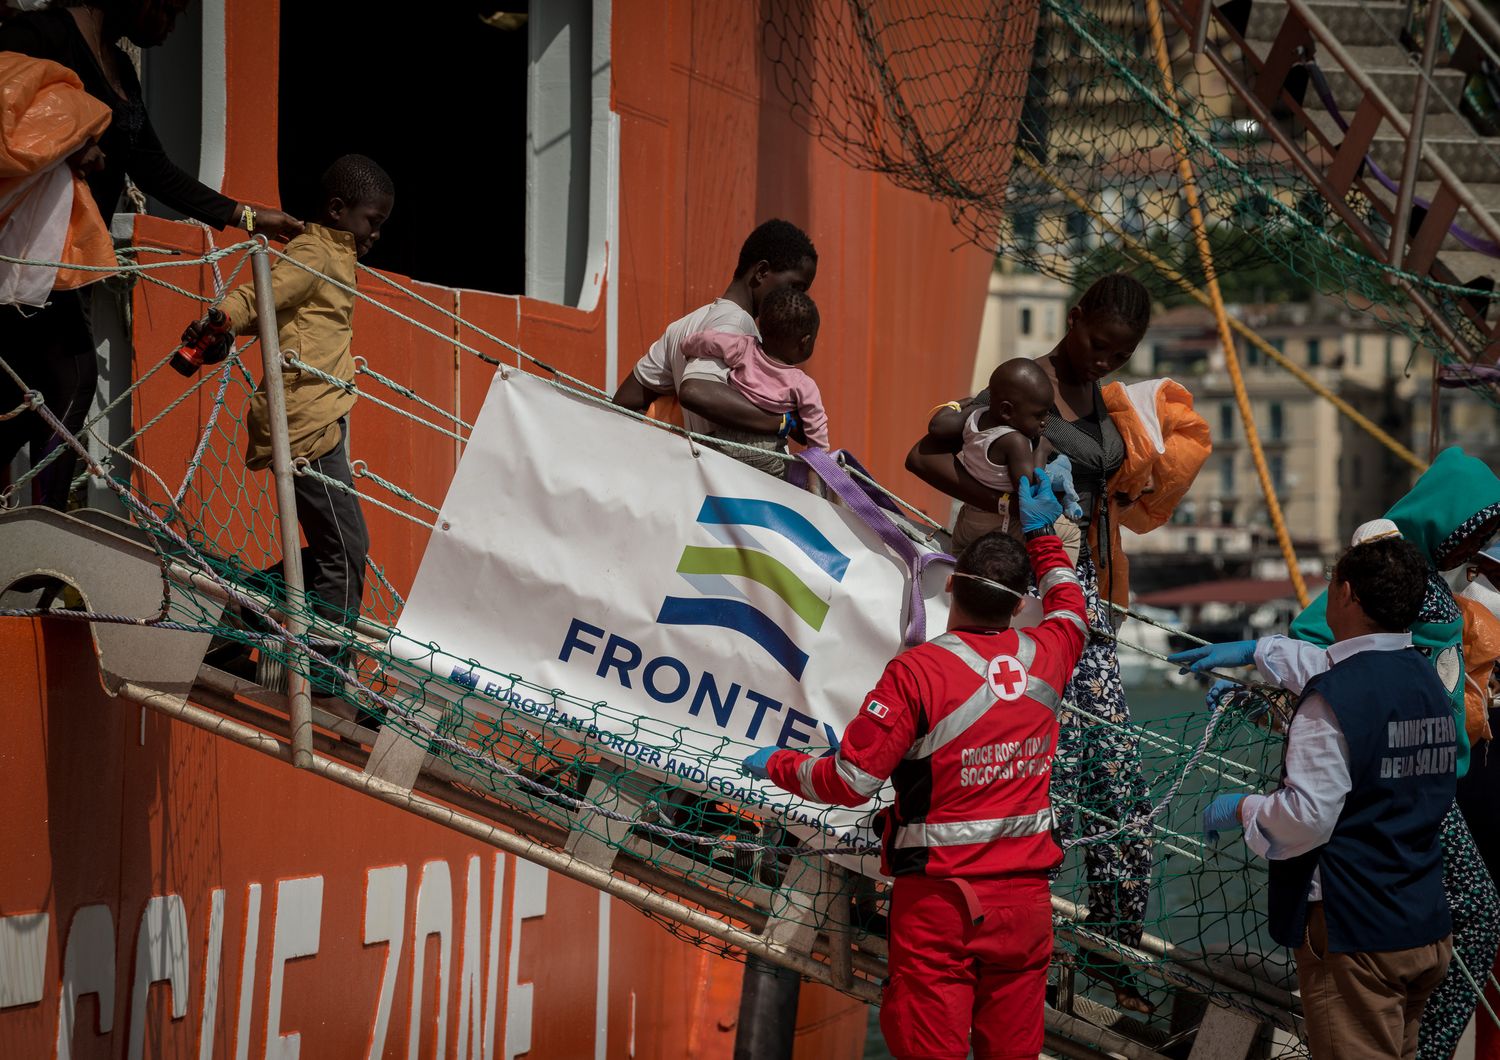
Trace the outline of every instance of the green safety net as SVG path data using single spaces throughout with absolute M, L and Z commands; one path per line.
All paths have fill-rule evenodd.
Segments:
M 1129 270 L 1167 306 L 1190 301 L 1182 283 L 1161 269 L 1163 263 L 1200 289 L 1204 282 L 1177 168 L 1174 138 L 1181 137 L 1193 167 L 1222 288 L 1228 302 L 1298 301 L 1317 293 L 1378 320 L 1446 363 L 1460 360 L 1461 351 L 1416 309 L 1401 280 L 1421 294 L 1470 351 L 1483 352 L 1489 341 L 1480 328 L 1495 274 L 1437 278 L 1392 269 L 1374 256 L 1205 58 L 1192 55 L 1189 38 L 1163 0 L 1163 20 L 1177 93 L 1166 93 L 1142 1 L 1039 0 L 1039 7 L 961 0 L 941 6 L 859 0 L 819 6 L 775 0 L 764 29 L 777 87 L 799 123 L 844 160 L 943 202 L 966 237 L 1016 266 L 1063 280 L 1079 291 L 1107 271 Z M 1345 201 L 1383 246 L 1389 242 L 1395 198 L 1380 187 L 1368 162 Z M 1314 68 L 1336 81 L 1339 69 L 1314 57 L 1290 75 L 1307 115 L 1325 114 Z M 1287 104 L 1277 103 L 1276 121 L 1309 156 L 1327 158 L 1326 150 Z M 1208 37 L 1246 84 L 1254 84 L 1252 61 L 1215 21 Z M 1383 11 L 1363 14 L 1398 47 L 1396 31 Z M 1462 209 L 1454 223 L 1482 240 L 1483 231 Z M 1381 156 L 1386 171 L 1399 180 L 1400 161 Z M 1414 36 L 1420 37 L 1422 10 L 1409 14 Z M 1480 144 L 1499 166 L 1500 149 Z M 1493 403 L 1489 386 L 1474 388 Z M 1335 149 L 1343 134 L 1327 132 Z M 1444 247 L 1463 249 L 1453 235 Z M 1432 179 L 1424 162 L 1418 178 Z
M 528 661 L 499 646 L 463 681 L 442 677 L 388 644 L 403 601 L 374 563 L 359 634 L 350 631 L 355 619 L 288 602 L 274 569 L 280 550 L 271 475 L 245 471 L 245 417 L 259 354 L 245 343 L 227 362 L 203 372 L 121 434 L 106 409 L 78 439 L 124 512 L 146 532 L 165 565 L 199 574 L 197 585 L 172 580 L 173 624 L 214 633 L 212 661 L 238 659 L 274 688 L 295 668 L 353 719 L 377 718 L 427 749 L 468 808 L 556 846 L 580 832 L 619 852 L 615 869 L 730 921 L 760 928 L 768 917 L 804 919 L 823 931 L 846 924 L 868 953 L 882 951 L 886 885 L 842 870 L 787 829 L 785 820 L 694 782 L 694 771 L 744 758 L 754 747 L 726 739 L 714 748 L 619 704 L 587 701 L 527 682 Z M 805 5 L 773 0 L 765 34 L 767 54 L 797 117 L 846 159 L 948 203 L 962 232 L 1025 265 L 1083 287 L 1094 275 L 1143 258 L 1116 233 L 1133 233 L 1192 278 L 1202 273 L 1177 240 L 1154 237 L 1149 219 L 1177 216 L 1178 184 L 1167 155 L 1174 126 L 1188 139 L 1225 272 L 1267 264 L 1353 306 L 1377 305 L 1383 322 L 1444 357 L 1451 356 L 1334 216 L 1264 139 L 1235 133 L 1233 101 L 1186 57 L 1178 58 L 1180 122 L 1165 109 L 1142 25 L 1102 6 L 1043 0 L 1039 22 L 977 0 L 935 14 L 908 4 Z M 1198 820 L 1213 795 L 1274 787 L 1282 743 L 1270 697 L 1257 691 L 1233 697 L 1216 715 L 1203 708 L 1100 719 L 1087 686 L 1069 707 L 1054 783 L 1068 851 L 1055 883 L 1058 935 L 1053 985 L 1110 1000 L 1112 983 L 1127 978 L 1159 1007 L 1131 1031 L 1159 1044 L 1189 1028 L 1205 994 L 1286 1025 L 1287 956 L 1264 935 L 1265 868 L 1236 840 L 1207 844 Z M 354 428 L 356 457 L 361 410 L 378 404 L 410 430 L 464 440 L 472 427 L 432 398 L 361 363 Z M 129 253 L 118 286 L 152 282 L 177 292 L 185 319 L 202 310 L 193 270 L 212 266 L 217 296 L 244 277 L 245 244 L 193 261 Z M 364 269 L 357 296 L 495 366 L 530 354 L 455 317 L 438 331 L 393 307 L 418 302 L 440 315 L 448 312 L 385 276 Z M 430 529 L 442 500 L 397 469 L 355 465 L 360 501 Z M 191 422 L 199 442 L 188 465 L 152 462 L 154 433 Z M 1104 196 L 1110 159 L 1150 157 L 1131 196 Z M 621 740 L 659 751 L 671 772 L 613 765 Z M 1410 275 L 1463 328 L 1463 290 Z M 167 350 L 115 401 L 123 407 L 167 370 Z M 588 399 L 607 400 L 597 389 L 533 361 L 533 367 Z M 738 953 L 716 936 L 664 921 L 670 929 L 730 957 Z M 1179 296 L 1180 288 L 1147 266 L 1132 268 L 1163 298 Z M 1060 187 L 1084 191 L 1097 212 L 1069 211 Z M 1121 627 L 1119 654 L 1137 653 L 1138 618 Z M 285 632 L 288 617 L 311 627 L 300 643 Z M 1184 52 L 1180 31 L 1168 23 L 1175 55 Z M 1122 915 L 1145 893 L 1143 917 Z M 909 508 L 912 532 L 933 533 Z M 477 695 L 474 679 L 505 694 Z M 139 622 L 143 616 L 81 616 Z
M 111 432 L 107 409 L 72 444 L 90 457 L 92 478 L 148 536 L 170 578 L 171 615 L 113 616 L 54 611 L 55 616 L 207 630 L 215 636 L 208 662 L 282 690 L 289 669 L 308 675 L 322 708 L 359 723 L 378 722 L 408 736 L 435 756 L 437 777 L 460 806 L 559 847 L 571 831 L 618 852 L 615 870 L 723 919 L 759 930 L 770 917 L 801 920 L 822 931 L 846 924 L 865 952 L 878 954 L 885 929 L 887 887 L 812 850 L 781 815 L 699 782 L 709 766 L 738 762 L 756 746 L 726 738 L 715 744 L 615 703 L 588 701 L 527 681 L 528 659 L 511 656 L 502 645 L 460 677 L 435 676 L 421 650 L 392 651 L 402 600 L 374 563 L 362 616 L 290 602 L 279 575 L 279 533 L 271 474 L 246 472 L 246 417 L 260 359 L 252 341 L 177 388 L 165 350 L 116 401 L 140 403 L 143 391 L 170 379 L 175 397 L 120 437 Z M 1086 702 L 1070 704 L 1054 782 L 1068 853 L 1054 888 L 1058 906 L 1057 982 L 1104 990 L 1123 976 L 1160 1005 L 1159 1014 L 1134 1032 L 1164 1040 L 1206 994 L 1281 1020 L 1276 993 L 1258 997 L 1259 985 L 1284 983 L 1285 962 L 1264 936 L 1259 901 L 1265 873 L 1238 842 L 1206 845 L 1197 822 L 1202 805 L 1217 792 L 1255 792 L 1273 784 L 1280 745 L 1258 695 L 1250 695 L 1220 711 L 1211 732 L 1206 709 L 1181 712 L 1136 723 L 1099 719 Z M 378 404 L 413 430 L 464 439 L 472 427 L 404 383 L 360 364 L 352 429 L 355 458 L 363 411 Z M 356 460 L 356 490 L 362 502 L 431 529 L 442 497 L 420 495 L 416 484 Z M 148 283 L 168 288 L 186 320 L 210 300 L 168 280 L 157 264 L 192 270 L 203 262 L 181 260 L 127 268 L 117 286 Z M 465 324 L 459 349 L 490 362 L 521 351 Z M 178 449 L 153 464 L 153 436 L 188 425 L 198 441 L 185 467 Z M 395 281 L 365 269 L 357 297 L 425 328 L 380 297 Z M 223 267 L 217 291 L 231 287 L 247 253 L 241 244 L 202 260 Z M 742 954 L 717 936 L 659 917 L 668 929 L 731 958 Z M 555 384 L 602 403 L 604 395 L 579 380 L 554 372 Z M 930 537 L 937 529 L 905 507 L 909 532 Z M 1121 917 L 1132 893 L 1146 893 L 1144 918 Z M 1099 870 L 1138 850 L 1138 873 Z M 796 813 L 817 826 L 825 810 L 803 803 Z M 1137 651 L 1129 622 L 1121 634 L 1120 653 Z M 668 769 L 642 769 L 648 747 Z M 309 627 L 302 640 L 286 632 L 294 617 Z M 870 852 L 861 846 L 830 847 L 850 858 Z M 325 734 L 320 750 L 337 755 L 337 739 Z M 856 974 L 875 974 L 861 957 Z

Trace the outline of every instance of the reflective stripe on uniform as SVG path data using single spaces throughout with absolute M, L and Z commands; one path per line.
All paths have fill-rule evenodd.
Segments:
M 1017 630 L 1018 644 L 1014 654 L 1023 667 L 1029 671 L 1035 659 L 1036 647 L 1034 640 L 1024 632 Z M 987 676 L 987 667 L 985 672 Z
M 1026 690 L 1026 695 L 1056 715 L 1062 704 L 1061 695 L 1049 684 L 1034 675 L 1028 675 Z
M 946 633 L 928 643 L 950 652 L 981 677 L 982 682 L 975 692 L 957 708 L 938 722 L 927 735 L 916 741 L 903 757 L 909 760 L 928 757 L 962 734 L 996 704 L 997 698 L 988 683 L 989 661 L 952 633 Z M 1017 645 L 1014 656 L 1027 672 L 1025 695 L 1046 707 L 1055 714 L 1061 707 L 1061 695 L 1047 683 L 1029 672 L 1036 653 L 1035 641 L 1023 632 L 1017 630 Z
M 906 759 L 926 758 L 959 736 L 982 717 L 987 710 L 998 701 L 987 680 L 983 680 L 975 692 L 957 708 L 939 721 L 927 735 L 916 741 L 904 755 Z
M 954 633 L 949 632 L 935 638 L 931 643 L 935 646 L 940 647 L 957 657 L 974 672 L 982 677 L 986 676 L 989 662 Z
M 933 823 L 927 822 L 905 824 L 898 829 L 894 838 L 894 845 L 899 848 L 956 846 L 982 843 L 1001 838 L 1021 838 L 1034 836 L 1049 831 L 1053 825 L 1053 815 L 1050 805 L 1030 814 L 995 819 Z
M 847 761 L 840 750 L 835 757 L 835 768 L 841 777 L 851 789 L 867 797 L 876 794 L 884 782 Z
M 817 760 L 808 755 L 798 766 L 797 774 L 802 796 L 809 799 L 820 800 L 813 783 L 813 768 Z
M 1086 621 L 1080 614 L 1070 610 L 1060 609 L 1047 612 L 1043 616 L 1042 621 L 1047 621 L 1053 619 L 1063 619 L 1075 625 L 1081 632 L 1088 633 Z
M 1044 596 L 1053 588 L 1059 584 L 1070 583 L 1081 587 L 1081 581 L 1073 570 L 1066 567 L 1059 567 L 1047 572 L 1040 580 L 1038 587 L 1039 594 Z
M 1025 633 L 1017 630 L 1019 641 L 1017 657 L 1027 671 L 1026 695 L 1056 714 L 1062 705 L 1062 699 L 1060 693 L 1048 683 L 1030 671 L 1035 657 L 1036 647 L 1034 640 Z

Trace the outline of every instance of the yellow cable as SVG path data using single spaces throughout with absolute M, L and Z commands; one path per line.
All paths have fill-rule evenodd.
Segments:
M 1334 405 L 1337 410 L 1396 456 L 1420 472 L 1425 471 L 1429 464 L 1407 447 L 1317 380 L 1305 369 L 1277 350 L 1252 328 L 1239 319 L 1230 317 L 1230 326 L 1272 361 L 1285 369 L 1313 393 Z M 1110 231 L 1135 255 L 1154 268 L 1201 304 L 1212 307 L 1212 299 L 1189 279 L 1122 229 L 1118 223 L 1102 214 L 1073 189 L 1062 182 L 1038 163 L 1030 154 L 1020 150 L 1016 155 L 1026 166 Z
M 1195 240 L 1205 273 L 1207 292 L 1211 300 L 1232 385 L 1244 425 L 1246 437 L 1266 501 L 1270 518 L 1295 592 L 1301 605 L 1305 607 L 1310 600 L 1276 493 L 1270 476 L 1239 363 L 1232 331 L 1219 287 L 1193 170 L 1180 125 L 1181 118 L 1176 101 L 1176 91 L 1158 0 L 1147 0 L 1147 13 L 1153 40 L 1156 61 L 1164 81 L 1164 96 L 1176 122 L 1172 128 L 1174 150 L 1177 155 L 1179 176 L 1188 206 Z

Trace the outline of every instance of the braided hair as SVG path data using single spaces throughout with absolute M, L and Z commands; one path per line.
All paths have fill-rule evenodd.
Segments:
M 1138 333 L 1143 334 L 1149 325 L 1151 313 L 1151 297 L 1146 287 L 1139 281 L 1125 273 L 1111 273 L 1098 278 L 1086 291 L 1078 303 L 1079 308 L 1087 317 L 1113 316 Z

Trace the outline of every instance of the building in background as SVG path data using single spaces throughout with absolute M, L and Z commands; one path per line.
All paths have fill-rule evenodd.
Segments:
M 1280 565 L 1280 556 L 1211 310 L 1193 305 L 1159 311 L 1131 368 L 1143 376 L 1172 376 L 1187 385 L 1213 433 L 1214 451 L 1169 528 L 1134 542 L 1135 569 L 1144 588 L 1197 580 L 1210 567 L 1216 576 L 1267 576 L 1266 564 Z M 1412 469 L 1254 346 L 1240 339 L 1237 350 L 1268 469 L 1299 557 L 1310 571 L 1335 556 L 1359 523 L 1378 516 L 1410 486 Z M 1404 372 L 1411 355 L 1409 339 L 1382 329 L 1379 319 L 1316 300 L 1304 303 L 1233 306 L 1231 311 L 1322 384 L 1404 443 L 1414 445 L 1415 405 L 1426 396 L 1425 379 Z
M 1070 305 L 1071 289 L 1068 284 L 1048 276 L 1019 270 L 1002 260 L 991 274 L 974 366 L 971 393 L 986 386 L 991 372 L 999 362 L 1017 357 L 1035 358 L 1050 353 L 1067 329 L 1066 317 Z

